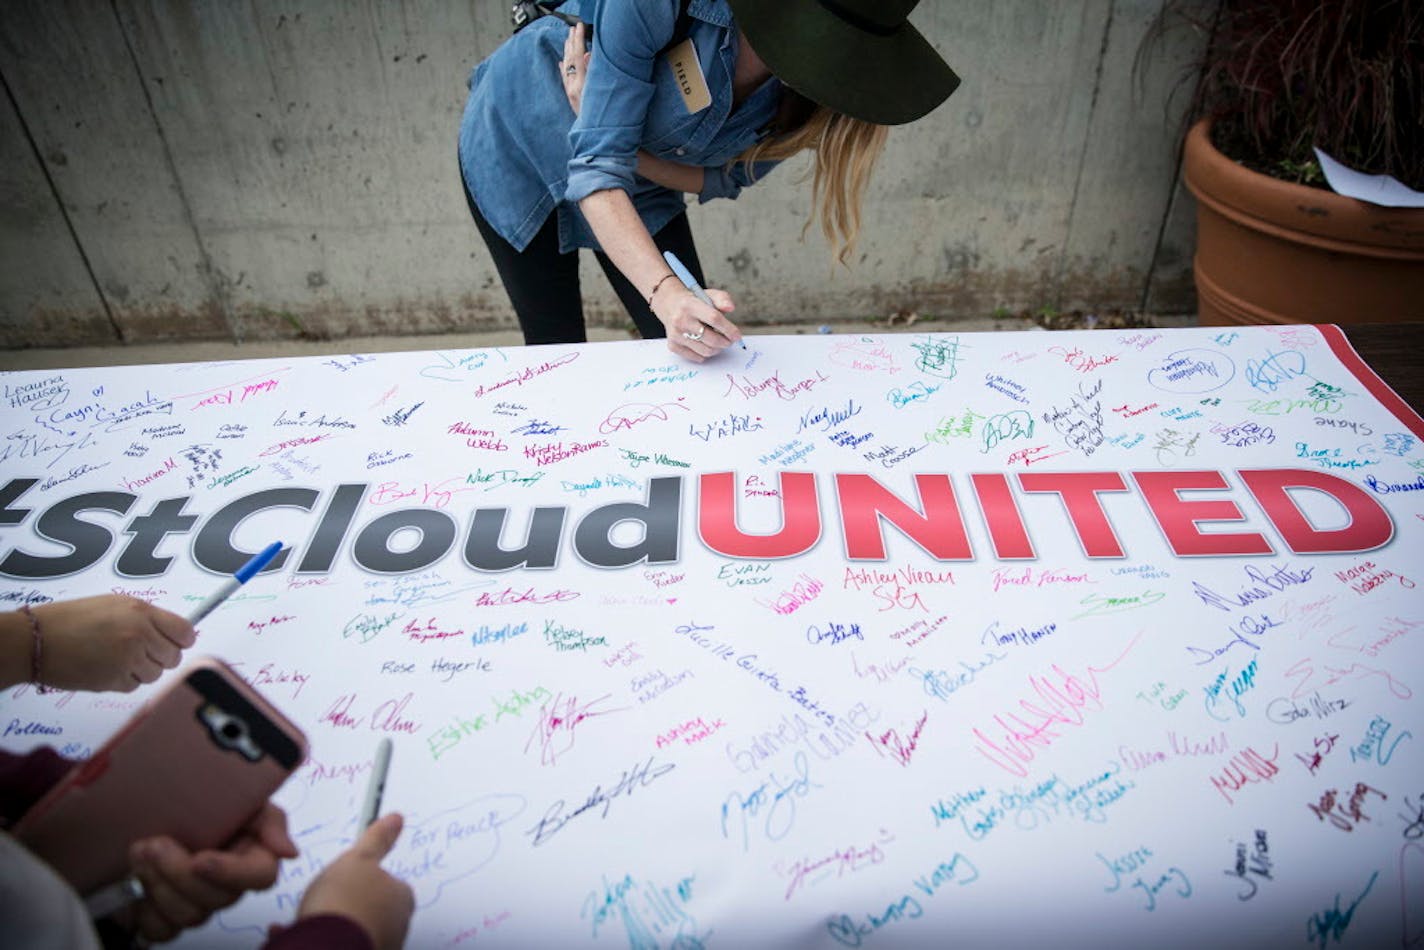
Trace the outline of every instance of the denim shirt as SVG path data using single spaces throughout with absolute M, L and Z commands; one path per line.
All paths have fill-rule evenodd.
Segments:
M 577 119 L 569 106 L 559 71 L 568 26 L 555 17 L 540 18 L 513 36 L 473 69 L 459 136 L 460 170 L 475 202 L 495 231 L 522 251 L 553 211 L 557 211 L 560 251 L 599 246 L 576 203 L 596 191 L 615 188 L 627 192 L 649 232 L 654 234 L 685 208 L 685 196 L 635 175 L 636 153 L 641 148 L 663 159 L 705 168 L 701 202 L 720 197 L 735 198 L 743 188 L 769 171 L 775 162 L 759 162 L 749 171 L 741 162 L 727 169 L 728 163 L 756 142 L 775 115 L 782 86 L 771 78 L 733 109 L 733 80 L 739 38 L 726 0 L 691 0 L 688 37 L 693 41 L 712 100 L 707 108 L 690 115 L 662 50 L 674 32 L 679 0 L 569 0 L 559 8 L 594 24 L 594 46 Z

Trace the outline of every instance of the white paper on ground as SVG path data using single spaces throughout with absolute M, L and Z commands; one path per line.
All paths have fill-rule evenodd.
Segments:
M 1368 175 L 1348 168 L 1318 148 L 1313 148 L 1328 184 L 1336 193 L 1385 207 L 1404 208 L 1424 208 L 1424 192 L 1413 190 L 1388 174 Z

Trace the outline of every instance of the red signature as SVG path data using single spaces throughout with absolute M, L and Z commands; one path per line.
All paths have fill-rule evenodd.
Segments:
M 554 765 L 558 757 L 572 749 L 575 743 L 575 730 L 579 724 L 596 717 L 622 711 L 628 707 L 619 707 L 614 709 L 594 710 L 598 705 L 610 699 L 612 694 L 607 694 L 587 703 L 580 705 L 576 697 L 558 694 L 542 706 L 534 731 L 525 745 L 526 753 L 538 740 L 542 765 Z
M 1040 453 L 1046 452 L 1049 446 L 1045 445 L 1015 451 L 1008 456 L 1006 464 L 1011 466 L 1017 462 L 1022 462 L 1025 467 L 1061 455 L 1067 454 L 1066 450 L 1045 455 Z
M 867 732 L 863 733 L 878 754 L 888 755 L 903 767 L 907 767 L 910 763 L 913 754 L 917 747 L 923 730 L 927 722 L 928 714 L 926 710 L 918 719 L 908 738 L 901 737 L 897 729 L 890 729 L 878 734 Z

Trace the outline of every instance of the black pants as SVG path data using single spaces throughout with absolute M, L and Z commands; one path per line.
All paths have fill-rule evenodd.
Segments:
M 582 304 L 577 253 L 560 253 L 557 231 L 557 214 L 552 212 L 527 247 L 521 252 L 495 232 L 478 209 L 466 185 L 465 194 L 470 211 L 492 257 L 518 319 L 527 345 L 585 342 L 587 338 Z M 665 338 L 665 329 L 646 302 L 647 288 L 635 288 L 602 251 L 596 253 L 597 261 L 643 338 Z M 671 250 L 687 266 L 699 283 L 705 283 L 687 216 L 684 211 L 653 236 L 659 251 Z

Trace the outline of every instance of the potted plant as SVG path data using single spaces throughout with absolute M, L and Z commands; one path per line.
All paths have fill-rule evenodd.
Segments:
M 1360 172 L 1391 175 L 1410 188 L 1424 191 L 1424 3 L 1419 0 L 1220 0 L 1206 21 L 1193 21 L 1210 34 L 1205 43 L 1184 151 L 1184 181 L 1197 199 L 1198 244 L 1193 267 L 1202 324 L 1325 322 L 1340 323 L 1424 320 L 1424 209 L 1387 208 L 1336 194 L 1325 185 L 1312 147 Z

